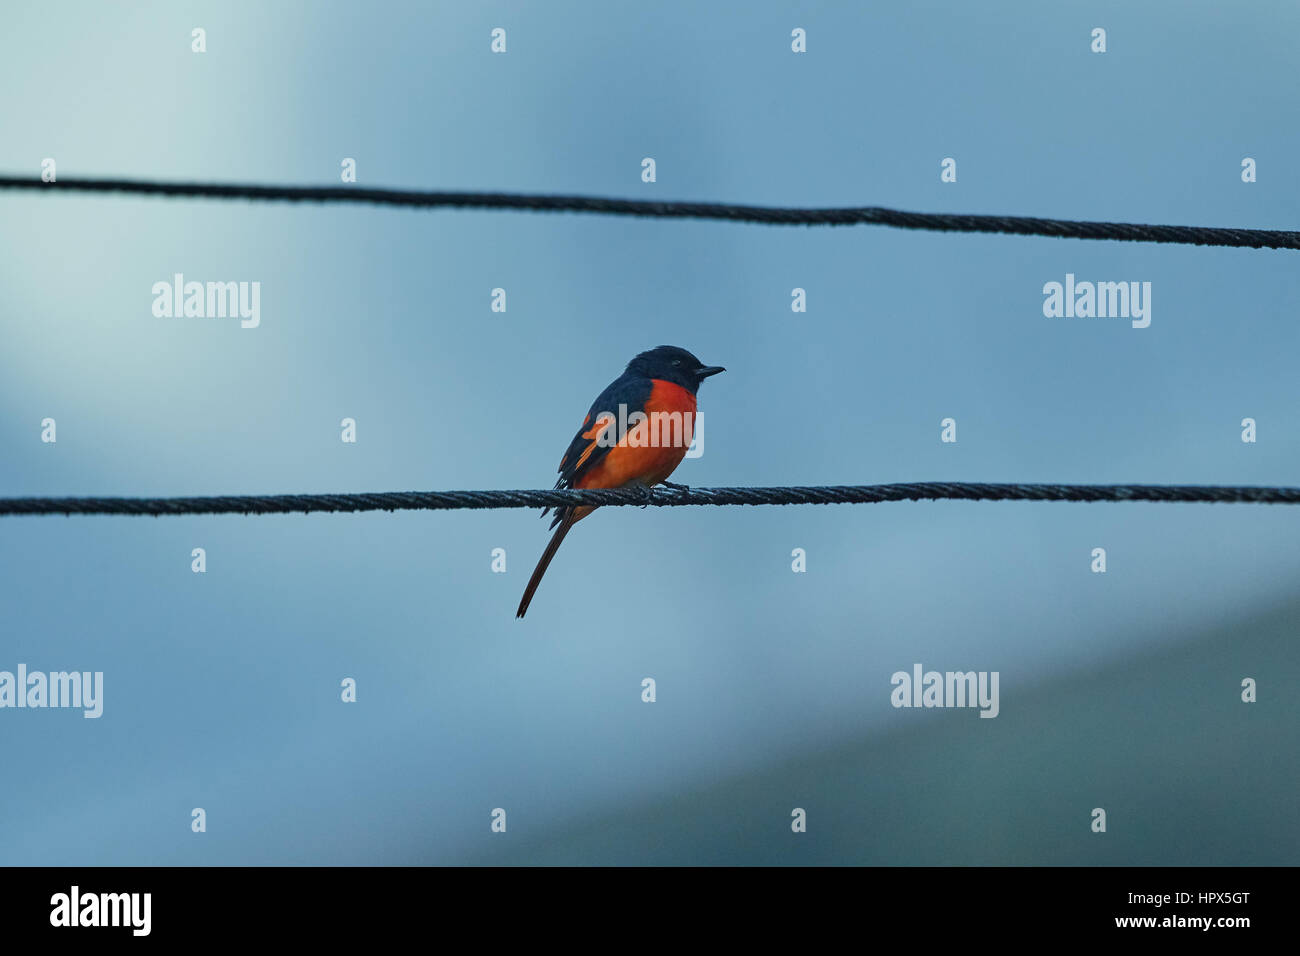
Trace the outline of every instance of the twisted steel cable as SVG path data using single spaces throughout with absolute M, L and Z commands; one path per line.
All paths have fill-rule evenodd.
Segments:
M 924 482 L 851 486 L 753 487 L 670 489 L 500 490 L 138 498 L 122 497 L 0 497 L 0 516 L 63 514 L 128 515 L 251 514 L 565 507 L 575 505 L 668 507 L 714 505 L 858 504 L 908 500 L 1009 500 L 1090 502 L 1111 501 L 1300 504 L 1300 487 L 1161 485 L 1006 484 L 957 482 Z
M 664 218 L 690 218 L 779 225 L 848 225 L 871 224 L 918 230 L 990 233 L 1252 248 L 1300 249 L 1300 232 L 1294 231 L 1082 221 L 1015 216 L 909 212 L 881 207 L 809 208 L 760 206 L 709 202 L 634 200 L 574 195 L 517 194 L 500 192 L 407 190 L 348 186 L 300 186 L 180 182 L 94 178 L 67 178 L 46 184 L 35 177 L 0 177 L 0 190 L 112 193 L 205 199 L 369 204 L 428 209 L 439 208 L 523 210 Z

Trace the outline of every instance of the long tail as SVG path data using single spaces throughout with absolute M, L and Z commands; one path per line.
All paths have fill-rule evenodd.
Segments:
M 540 559 L 526 587 L 517 611 L 517 618 L 523 618 L 527 610 L 544 574 L 565 537 L 572 526 L 584 514 L 578 514 L 578 509 L 571 508 L 563 517 Z

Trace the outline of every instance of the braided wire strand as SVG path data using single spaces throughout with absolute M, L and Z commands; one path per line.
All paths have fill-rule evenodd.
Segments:
M 1098 222 L 1015 216 L 909 212 L 874 206 L 834 208 L 775 207 L 707 202 L 633 200 L 575 195 L 522 194 L 499 192 L 409 190 L 340 186 L 299 186 L 161 181 L 96 178 L 67 178 L 48 183 L 32 177 L 0 176 L 0 190 L 107 193 L 230 200 L 368 204 L 412 208 L 490 209 L 580 213 L 658 218 L 690 218 L 775 225 L 836 226 L 871 224 L 907 229 L 958 232 L 973 232 L 1249 248 L 1300 249 L 1300 231 Z
M 1131 501 L 1223 503 L 1300 504 L 1300 487 L 1165 485 L 1016 484 L 953 482 L 921 482 L 850 486 L 731 487 L 691 489 L 476 490 L 458 491 L 132 498 L 128 497 L 0 497 L 0 516 L 64 514 L 125 515 L 246 514 L 529 508 L 553 508 L 577 505 L 654 507 L 749 505 L 858 504 L 910 500 L 997 500 L 1109 502 Z

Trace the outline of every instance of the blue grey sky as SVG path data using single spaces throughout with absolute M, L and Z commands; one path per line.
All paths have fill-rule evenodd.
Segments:
M 846 507 L 606 509 L 571 533 L 522 623 L 513 610 L 547 536 L 528 511 L 189 518 L 7 518 L 0 522 L 0 668 L 104 671 L 104 717 L 62 711 L 0 710 L 0 804 L 0 862 L 21 864 L 472 863 L 518 831 L 532 836 L 824 749 L 975 714 L 892 709 L 889 675 L 913 666 L 1001 673 L 1001 727 L 1030 689 L 1238 625 L 1293 600 L 1300 571 L 1300 508 L 939 502 Z M 729 370 L 702 386 L 706 449 L 673 477 L 693 485 L 847 484 L 915 480 L 1299 484 L 1297 253 L 851 228 L 813 229 L 593 217 L 0 194 L 0 495 L 169 495 L 546 487 L 586 406 L 639 350 L 673 343 Z M 0 51 L 0 170 L 37 177 L 47 156 L 61 175 L 333 184 L 350 156 L 363 186 L 551 192 L 790 205 L 879 205 L 922 210 L 1289 229 L 1298 222 L 1295 45 L 1300 9 L 1289 3 L 560 4 L 66 4 L 12 9 Z M 261 282 L 261 324 L 154 317 L 152 285 L 180 271 L 189 279 Z M 1043 317 L 1043 286 L 1065 278 L 1152 283 L 1152 323 Z M 1295 737 L 1260 746 L 1260 761 L 1295 768 Z M 1255 662 L 1258 677 L 1296 678 L 1295 657 Z M 1188 700 L 1188 735 L 1160 745 L 1192 748 L 1199 725 Z M 505 837 L 487 831 L 493 807 L 510 813 Z M 1245 674 L 1226 668 L 1219 684 L 1230 697 Z M 191 808 L 207 810 L 208 832 L 190 832 Z M 790 52 L 792 28 L 807 30 L 807 54 Z M 359 701 L 340 703 L 339 680 L 351 676 Z M 492 28 L 507 30 L 507 53 L 490 53 Z M 957 183 L 940 182 L 942 158 L 957 159 Z M 944 417 L 958 421 L 957 443 L 939 442 Z M 339 441 L 342 418 L 357 420 L 357 443 Z M 193 547 L 207 549 L 207 573 L 190 572 Z M 1242 157 L 1257 160 L 1258 182 L 1241 182 Z M 1258 442 L 1240 441 L 1242 418 L 1258 421 Z M 508 312 L 489 310 L 494 287 L 507 289 Z M 492 549 L 506 549 L 508 573 L 491 573 Z M 791 549 L 807 550 L 807 573 L 791 572 Z M 192 28 L 206 29 L 207 53 L 191 53 Z M 45 417 L 57 419 L 57 444 L 40 442 Z M 1088 569 L 1097 546 L 1109 554 L 1104 576 Z M 1107 29 L 1107 53 L 1088 49 L 1096 26 Z M 642 678 L 656 678 L 658 701 L 641 702 Z M 792 288 L 807 290 L 807 312 L 791 312 Z M 645 156 L 657 160 L 657 182 L 640 180 Z

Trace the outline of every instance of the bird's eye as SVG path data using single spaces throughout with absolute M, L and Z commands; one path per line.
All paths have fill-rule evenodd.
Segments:
M 676 359 L 672 360 L 672 365 L 675 366 L 680 366 L 681 364 L 681 360 L 679 359 Z

